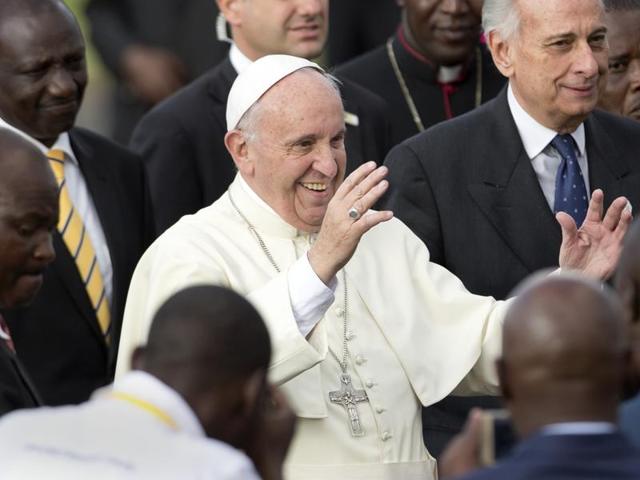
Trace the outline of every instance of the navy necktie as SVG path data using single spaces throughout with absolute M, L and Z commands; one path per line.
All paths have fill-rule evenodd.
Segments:
M 554 211 L 556 213 L 560 211 L 565 212 L 573 217 L 578 228 L 581 226 L 585 218 L 588 206 L 588 196 L 583 176 L 575 152 L 575 143 L 571 135 L 566 134 L 564 135 L 558 135 L 552 140 L 551 144 L 558 152 L 561 156 L 562 160 L 556 175 L 556 181 Z

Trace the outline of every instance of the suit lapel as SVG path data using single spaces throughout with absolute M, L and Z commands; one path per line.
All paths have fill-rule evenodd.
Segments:
M 227 98 L 232 85 L 235 80 L 237 73 L 232 64 L 228 55 L 227 58 L 217 67 L 212 70 L 209 74 L 211 78 L 207 86 L 207 92 L 214 100 L 211 104 L 213 107 L 213 121 L 224 121 L 226 118 L 226 110 Z M 226 131 L 226 124 L 222 124 L 222 131 Z
M 607 133 L 605 128 L 600 125 L 598 112 L 594 112 L 585 122 L 586 146 L 589 169 L 589 180 L 591 191 L 597 188 L 602 189 L 605 195 L 605 207 L 609 205 L 615 198 L 624 194 L 624 186 L 622 180 L 631 170 L 621 154 L 619 149 Z
M 119 277 L 118 267 L 123 263 L 122 252 L 118 245 L 126 245 L 125 233 L 119 228 L 118 213 L 122 207 L 117 194 L 117 186 L 110 182 L 110 173 L 107 167 L 107 163 L 102 160 L 103 153 L 97 150 L 83 138 L 79 131 L 72 129 L 70 133 L 71 143 L 92 200 L 104 234 L 110 256 L 114 279 Z M 104 344 L 104 339 L 88 296 L 77 272 L 75 264 L 71 256 L 67 255 L 68 262 L 65 266 L 65 284 L 79 306 L 83 315 L 89 322 L 93 330 Z M 72 266 L 76 274 L 72 277 L 69 272 Z M 63 240 L 59 237 L 59 241 L 63 244 Z M 112 291 L 116 291 L 115 284 Z
M 491 132 L 487 140 L 480 145 L 476 157 L 486 163 L 476 169 L 478 173 L 475 179 L 468 184 L 468 192 L 488 220 L 515 255 L 529 271 L 534 271 L 543 266 L 557 264 L 561 234 L 560 229 L 547 203 L 530 160 L 526 154 L 507 102 L 506 88 L 490 107 L 493 111 L 489 127 Z M 496 145 L 501 146 L 498 151 Z
M 0 339 L 0 347 L 5 355 L 10 361 L 15 371 L 16 375 L 35 406 L 40 406 L 44 404 L 40 396 L 30 378 L 16 354 L 9 350 L 4 340 Z
M 89 324 L 93 332 L 102 340 L 102 335 L 87 293 L 84 285 L 80 278 L 75 262 L 68 250 L 60 234 L 56 231 L 53 235 L 54 248 L 56 252 L 56 258 L 51 267 L 60 278 L 60 282 L 65 288 L 75 304 L 82 316 Z

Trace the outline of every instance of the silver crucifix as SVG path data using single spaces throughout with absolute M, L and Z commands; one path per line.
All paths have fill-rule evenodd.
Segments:
M 361 425 L 359 415 L 355 404 L 369 401 L 367 394 L 364 390 L 354 390 L 351 381 L 350 375 L 346 373 L 341 373 L 339 377 L 341 385 L 341 391 L 329 391 L 329 398 L 331 402 L 342 405 L 347 411 L 352 436 L 358 437 L 364 435 L 364 431 Z

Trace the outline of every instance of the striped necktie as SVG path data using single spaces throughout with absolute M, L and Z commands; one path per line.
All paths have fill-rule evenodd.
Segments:
M 96 253 L 81 217 L 73 206 L 65 181 L 64 166 L 67 157 L 63 151 L 58 149 L 53 149 L 48 152 L 49 161 L 59 186 L 59 218 L 57 228 L 74 260 L 97 318 L 98 322 L 106 340 L 109 341 L 110 319 L 110 313 L 102 275 L 97 260 Z

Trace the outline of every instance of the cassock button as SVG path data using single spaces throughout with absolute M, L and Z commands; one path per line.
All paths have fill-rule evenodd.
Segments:
M 367 388 L 371 388 L 375 385 L 374 384 L 373 380 L 369 379 L 368 379 L 365 384 Z
M 381 406 L 379 405 L 375 407 L 375 409 L 376 413 L 381 414 L 386 410 Z
M 351 332 L 349 332 L 346 337 L 347 341 L 351 341 L 352 340 L 357 337 L 356 336 L 355 333 Z
M 357 354 L 355 358 L 355 362 L 357 365 L 361 365 L 366 362 L 366 359 L 361 354 Z
M 392 436 L 388 431 L 384 431 L 381 436 L 381 439 L 384 441 L 390 440 L 392 437 Z
M 344 309 L 340 307 L 336 307 L 334 311 L 335 313 L 338 317 L 342 317 L 344 314 Z

